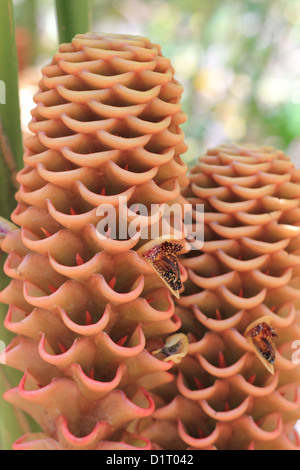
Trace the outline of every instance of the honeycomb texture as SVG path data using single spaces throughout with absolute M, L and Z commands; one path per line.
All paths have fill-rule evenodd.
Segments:
M 5 351 L 7 364 L 25 373 L 18 387 L 7 392 L 5 398 L 11 403 L 31 415 L 41 427 L 41 433 L 26 435 L 16 442 L 14 448 L 24 450 L 151 449 L 151 442 L 125 429 L 131 421 L 150 415 L 154 409 L 154 402 L 149 392 L 152 387 L 170 382 L 173 377 L 168 371 L 173 365 L 156 359 L 149 350 L 149 342 L 156 345 L 181 327 L 170 292 L 145 260 L 136 253 L 143 243 L 138 236 L 124 239 L 114 238 L 108 228 L 105 236 L 99 237 L 96 226 L 104 217 L 97 215 L 97 208 L 109 204 L 115 207 L 118 215 L 132 221 L 137 215 L 128 207 L 135 204 L 163 204 L 178 199 L 182 185 L 186 184 L 187 168 L 179 156 L 186 151 L 183 133 L 179 126 L 187 119 L 181 108 L 182 86 L 174 79 L 174 71 L 168 59 L 163 57 L 159 46 L 142 37 L 96 34 L 77 35 L 71 44 L 62 44 L 50 64 L 44 67 L 29 128 L 31 133 L 26 142 L 24 159 L 25 167 L 17 176 L 20 187 L 16 197 L 18 205 L 11 218 L 20 229 L 11 232 L 3 242 L 2 248 L 8 255 L 4 271 L 13 280 L 1 294 L 0 300 L 10 306 L 4 326 L 17 335 Z M 146 227 L 152 224 L 151 216 L 145 216 L 141 224 Z M 121 207 L 120 196 L 127 197 L 127 205 Z M 182 267 L 183 280 L 187 277 Z
M 299 320 L 300 294 L 300 173 L 283 152 L 263 146 L 225 144 L 208 151 L 191 171 L 189 187 L 182 194 L 196 209 L 196 204 L 204 204 L 204 222 L 205 241 L 201 249 L 190 251 L 182 262 L 188 273 L 183 292 L 177 303 L 176 313 L 182 322 L 182 331 L 189 335 L 189 354 L 177 368 L 177 377 L 171 386 L 163 387 L 156 399 L 157 409 L 143 431 L 144 435 L 164 448 L 236 450 L 285 450 L 300 449 L 300 439 L 294 427 L 300 416 L 300 399 L 299 392 L 300 368 L 294 342 L 300 338 Z M 266 316 L 270 317 L 272 326 L 278 335 L 273 376 L 259 359 L 244 334 L 250 324 Z

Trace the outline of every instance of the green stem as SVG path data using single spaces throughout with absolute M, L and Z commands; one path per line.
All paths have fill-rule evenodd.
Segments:
M 25 23 L 27 27 L 31 34 L 31 52 L 30 63 L 34 65 L 37 54 L 39 43 L 37 36 L 37 0 L 26 0 L 24 4 Z
M 3 129 L 9 141 L 14 156 L 16 167 L 20 170 L 23 166 L 23 148 L 21 127 L 19 99 L 18 66 L 17 52 L 15 36 L 15 26 L 12 0 L 1 0 L 0 28 L 0 86 L 1 90 L 0 95 L 0 116 L 2 123 Z
M 12 0 L 1 0 L 0 29 L 0 215 L 8 219 L 16 205 L 15 194 L 16 190 L 15 177 L 16 170 L 23 167 L 23 149 L 19 100 L 18 63 L 15 33 L 14 14 Z M 0 364 L 0 449 L 9 450 L 13 442 L 23 434 L 26 427 L 23 415 L 5 402 L 2 396 L 7 389 L 16 386 L 20 379 L 20 373 Z M 8 345 L 12 336 L 4 327 L 3 322 L 8 308 L 0 303 L 0 335 L 1 345 Z M 7 285 L 8 280 L 3 273 L 4 254 L 0 251 L 0 291 Z
M 87 32 L 90 30 L 91 20 L 91 7 L 90 0 L 56 0 L 57 21 L 58 25 L 59 35 L 59 43 L 66 43 L 71 42 L 76 34 L 82 34 Z

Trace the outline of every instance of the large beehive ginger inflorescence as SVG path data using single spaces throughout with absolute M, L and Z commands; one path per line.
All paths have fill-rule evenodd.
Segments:
M 113 238 L 109 229 L 106 236 L 99 237 L 96 228 L 100 218 L 97 208 L 110 203 L 120 213 L 120 195 L 127 198 L 127 208 L 133 204 L 164 204 L 177 199 L 187 170 L 179 155 L 186 150 L 180 125 L 186 120 L 180 104 L 182 88 L 174 77 L 174 71 L 168 59 L 162 56 L 159 46 L 142 37 L 95 34 L 77 35 L 71 43 L 61 45 L 51 64 L 43 68 L 39 91 L 35 97 L 36 107 L 32 112 L 31 135 L 26 141 L 25 168 L 17 175 L 20 186 L 17 196 L 18 205 L 12 216 L 12 221 L 21 228 L 9 233 L 1 248 L 9 254 L 5 266 L 5 273 L 13 279 L 1 295 L 1 301 L 10 305 L 5 322 L 6 328 L 17 335 L 6 351 L 6 364 L 24 372 L 20 386 L 5 393 L 6 399 L 32 416 L 41 427 L 41 433 L 26 435 L 15 444 L 15 449 L 151 449 L 151 442 L 124 430 L 131 421 L 151 414 L 155 406 L 148 390 L 171 380 L 170 368 L 172 363 L 159 360 L 147 350 L 149 339 L 163 340 L 181 327 L 175 314 L 171 293 L 152 268 L 136 251 L 142 243 L 138 237 Z M 144 226 L 151 225 L 151 217 L 144 216 Z M 137 215 L 128 210 L 129 221 Z
M 189 187 L 182 192 L 189 203 L 205 205 L 204 221 L 205 241 L 202 248 L 188 253 L 182 263 L 189 274 L 175 311 L 182 321 L 182 329 L 189 337 L 189 352 L 178 368 L 177 378 L 173 386 L 176 392 L 164 391 L 166 398 L 152 416 L 156 419 L 144 431 L 144 435 L 166 448 L 240 450 L 254 449 L 261 450 L 300 449 L 300 439 L 294 427 L 300 416 L 299 384 L 300 380 L 299 347 L 300 331 L 299 326 L 300 290 L 300 172 L 283 152 L 263 146 L 226 144 L 208 151 L 191 171 Z M 249 327 L 257 336 L 245 335 Z

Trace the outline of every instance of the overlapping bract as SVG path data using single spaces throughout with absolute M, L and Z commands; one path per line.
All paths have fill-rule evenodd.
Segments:
M 19 387 L 6 393 L 7 400 L 32 415 L 43 431 L 39 434 L 27 435 L 15 444 L 15 449 L 151 449 L 151 442 L 127 431 L 127 423 L 153 413 L 154 402 L 147 390 L 172 380 L 168 370 L 173 365 L 156 359 L 149 350 L 149 341 L 154 340 L 153 348 L 180 327 L 180 321 L 174 314 L 174 304 L 169 292 L 149 265 L 135 251 L 141 244 L 138 236 L 121 240 L 98 236 L 96 227 L 99 220 L 96 209 L 103 204 L 111 204 L 119 211 L 119 195 L 127 196 L 127 204 L 162 204 L 177 199 L 188 169 L 179 156 L 186 150 L 180 125 L 186 120 L 180 104 L 182 88 L 174 78 L 174 71 L 169 60 L 162 56 L 160 47 L 141 37 L 95 34 L 77 35 L 71 43 L 61 45 L 51 64 L 44 68 L 30 129 L 32 135 L 26 140 L 25 167 L 18 175 L 20 188 L 17 194 L 18 206 L 11 218 L 21 228 L 7 236 L 1 248 L 9 254 L 5 267 L 5 273 L 13 279 L 1 295 L 1 301 L 11 305 L 4 325 L 17 335 L 6 351 L 7 364 L 25 373 Z M 151 225 L 151 217 L 145 217 L 144 225 Z M 128 210 L 128 220 L 137 216 Z
M 300 369 L 294 342 L 300 338 L 299 320 L 300 296 L 300 172 L 283 152 L 267 147 L 227 144 L 208 151 L 191 171 L 189 187 L 183 192 L 184 197 L 193 204 L 204 204 L 205 241 L 201 251 L 191 251 L 182 262 L 189 275 L 175 312 L 182 321 L 182 331 L 189 335 L 189 354 L 178 368 L 177 380 L 173 384 L 173 391 L 165 388 L 152 422 L 144 431 L 144 435 L 165 448 L 176 448 L 241 450 L 252 449 L 262 450 L 299 449 L 300 440 L 294 426 L 300 415 L 300 397 L 299 393 Z M 258 358 L 244 335 L 246 328 L 253 322 L 265 316 L 269 317 L 278 335 L 274 376 L 270 374 Z

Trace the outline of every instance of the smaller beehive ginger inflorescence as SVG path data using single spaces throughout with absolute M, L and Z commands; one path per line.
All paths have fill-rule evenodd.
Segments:
M 189 187 L 182 191 L 183 196 L 190 204 L 204 204 L 204 243 L 201 249 L 192 250 L 184 256 L 182 262 L 188 275 L 175 311 L 182 323 L 181 332 L 189 337 L 188 354 L 177 367 L 177 377 L 172 392 L 153 414 L 154 420 L 144 431 L 144 435 L 166 448 L 237 450 L 256 450 L 299 449 L 300 440 L 295 425 L 300 416 L 299 388 L 300 374 L 299 361 L 296 348 L 300 338 L 299 319 L 300 293 L 300 172 L 283 152 L 270 147 L 245 144 L 225 144 L 210 150 L 200 158 L 198 164 L 191 170 Z

